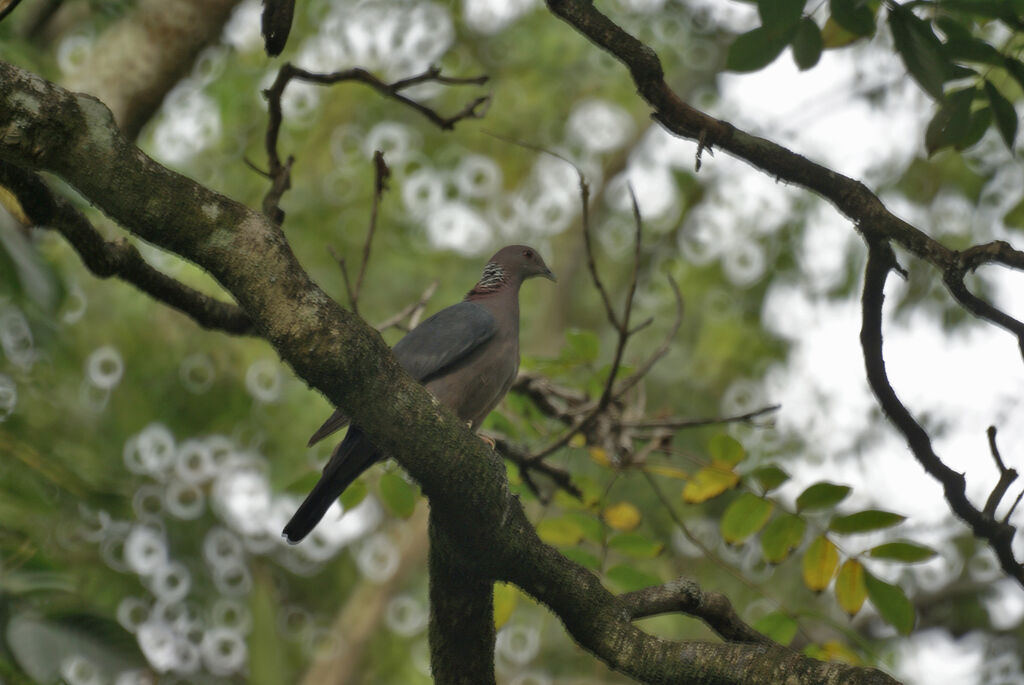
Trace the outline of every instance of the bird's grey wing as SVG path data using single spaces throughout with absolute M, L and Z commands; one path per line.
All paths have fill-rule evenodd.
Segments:
M 348 424 L 350 420 L 348 416 L 340 409 L 336 409 L 332 414 L 317 430 L 310 438 L 306 447 L 310 447 L 324 438 L 339 430 Z
M 491 313 L 483 307 L 472 302 L 461 302 L 444 309 L 425 320 L 396 344 L 392 350 L 398 361 L 408 373 L 421 382 L 425 382 L 465 357 L 494 336 L 497 330 L 497 323 Z
M 464 357 L 493 336 L 497 327 L 494 318 L 485 308 L 470 302 L 461 302 L 438 312 L 424 321 L 395 345 L 393 351 L 399 362 L 408 373 L 422 383 Z M 338 408 L 310 438 L 307 446 L 311 446 L 347 425 L 351 419 Z

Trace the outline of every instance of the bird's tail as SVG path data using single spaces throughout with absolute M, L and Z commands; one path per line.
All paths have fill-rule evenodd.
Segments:
M 351 483 L 378 460 L 379 455 L 376 449 L 360 430 L 353 426 L 346 437 L 335 449 L 320 479 L 285 527 L 282 534 L 290 544 L 297 544 L 316 526 L 331 505 Z

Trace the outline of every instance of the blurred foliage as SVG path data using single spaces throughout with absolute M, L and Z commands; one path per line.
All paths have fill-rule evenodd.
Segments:
M 391 463 L 371 470 L 342 496 L 345 518 L 331 513 L 309 541 L 290 549 L 277 536 L 332 446 L 301 447 L 331 407 L 290 375 L 266 343 L 206 331 L 120 282 L 95 280 L 58 236 L 2 216 L 0 222 L 0 677 L 5 682 L 297 682 L 319 664 L 343 657 L 359 664 L 351 682 L 428 683 L 425 558 L 402 554 L 399 532 L 416 523 L 417 488 Z M 654 320 L 629 346 L 620 377 L 637 369 L 669 330 L 675 306 L 665 274 L 679 281 L 687 316 L 667 355 L 628 399 L 630 418 L 715 416 L 758 408 L 764 378 L 790 357 L 792 344 L 765 321 L 765 302 L 781 285 L 812 289 L 800 253 L 818 202 L 795 198 L 782 216 L 729 214 L 739 238 L 702 235 L 701 211 L 731 206 L 727 178 L 692 173 L 693 150 L 654 130 L 630 80 L 614 61 L 543 11 L 526 3 L 340 3 L 300 1 L 284 59 L 325 71 L 359 65 L 391 79 L 409 75 L 435 61 L 453 76 L 491 75 L 488 116 L 441 134 L 415 113 L 354 84 L 288 90 L 280 148 L 296 158 L 284 227 L 295 253 L 320 285 L 345 304 L 345 287 L 328 245 L 354 265 L 361 254 L 373 189 L 372 152 L 382 148 L 395 179 L 383 202 L 359 311 L 372 323 L 386 320 L 439 280 L 427 314 L 463 297 L 490 251 L 509 241 L 536 244 L 561 278 L 554 291 L 528 283 L 523 289 L 522 367 L 596 399 L 609 373 L 616 338 L 587 273 L 580 240 L 578 183 L 571 168 L 508 140 L 543 146 L 575 160 L 592 186 L 600 272 L 618 308 L 629 280 L 632 221 L 623 191 L 625 175 L 635 172 L 645 223 L 635 318 Z M 921 531 L 895 511 L 845 506 L 852 487 L 823 480 L 792 492 L 790 476 L 816 457 L 817 446 L 768 422 L 679 430 L 643 461 L 624 463 L 615 451 L 577 439 L 551 457 L 583 492 L 582 502 L 561 492 L 541 503 L 510 465 L 509 478 L 544 540 L 621 592 L 687 575 L 726 595 L 756 629 L 819 658 L 891 666 L 901 638 L 879 626 L 878 617 L 904 635 L 920 622 L 1008 638 L 1021 653 L 1022 628 L 994 627 L 988 613 L 994 562 L 969 539 L 955 538 L 940 550 L 915 539 Z M 673 87 L 685 98 L 714 103 L 718 72 L 760 70 L 789 47 L 800 69 L 820 68 L 822 52 L 871 44 L 898 52 L 913 80 L 936 101 L 918 158 L 876 175 L 878 194 L 907 204 L 949 245 L 963 246 L 1024 227 L 1024 193 L 1005 176 L 998 146 L 1014 148 L 1022 78 L 1019 2 L 762 2 L 755 28 L 737 35 L 702 4 L 617 2 L 613 16 L 659 52 Z M 259 48 L 258 2 L 248 1 L 169 97 L 139 141 L 146 153 L 214 189 L 257 208 L 268 183 L 244 162 L 264 167 L 265 106 L 259 94 L 276 71 Z M 573 645 L 557 620 L 510 585 L 495 588 L 500 682 L 623 681 Z M 89 48 L 113 22 L 130 19 L 133 2 L 65 1 L 42 34 L 25 36 L 28 1 L 0 26 L 0 56 L 58 82 L 88 57 Z M 510 395 L 484 426 L 527 449 L 540 449 L 566 429 L 522 395 Z M 921 307 L 953 329 L 966 323 L 929 271 L 911 263 L 908 287 L 894 297 L 897 312 Z M 184 282 L 215 294 L 218 286 L 196 267 L 142 244 L 146 258 Z M 838 302 L 857 298 L 863 254 L 850 249 L 837 278 L 819 295 Z M 710 637 L 704 625 L 680 615 L 642 620 L 643 628 L 673 639 Z M 458 111 L 478 90 L 427 86 L 414 93 L 442 113 Z M 335 621 L 363 591 L 381 593 L 381 615 L 334 630 Z M 104 216 L 75 199 L 106 236 L 123 235 Z M 957 225 L 954 218 L 971 213 L 996 219 Z

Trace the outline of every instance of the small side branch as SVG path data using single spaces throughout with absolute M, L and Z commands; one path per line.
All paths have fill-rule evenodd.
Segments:
M 882 349 L 882 309 L 884 298 L 884 287 L 889 271 L 895 268 L 896 262 L 892 249 L 886 241 L 868 238 L 868 255 L 862 299 L 862 327 L 860 336 L 868 381 L 884 412 L 906 439 L 913 454 L 929 474 L 942 484 L 945 497 L 954 513 L 970 527 L 975 535 L 988 541 L 995 552 L 1002 568 L 1008 575 L 1024 585 L 1024 568 L 1016 558 L 1012 548 L 1012 542 L 1016 529 L 1006 522 L 996 521 L 993 516 L 977 509 L 966 496 L 966 481 L 964 475 L 949 468 L 935 453 L 928 435 L 898 398 L 888 379 Z
M 534 478 L 533 473 L 541 474 L 551 480 L 557 488 L 562 490 L 582 501 L 583 497 L 582 491 L 573 484 L 569 473 L 544 461 L 537 461 L 525 452 L 517 448 L 505 438 L 494 437 L 495 450 L 503 457 L 517 466 L 524 483 L 541 502 L 547 504 L 550 500 L 549 493 L 542 489 Z
M 159 271 L 146 262 L 134 245 L 124 240 L 107 241 L 80 211 L 66 199 L 52 192 L 44 180 L 34 173 L 24 171 L 5 162 L 0 162 L 0 184 L 10 190 L 18 199 L 28 219 L 36 226 L 56 230 L 68 241 L 91 272 L 101 278 L 117 277 L 157 300 L 180 311 L 191 318 L 201 327 L 237 335 L 256 335 L 250 319 L 241 308 L 234 304 L 218 300 L 196 290 Z
M 619 595 L 617 600 L 632 620 L 668 613 L 683 613 L 701 619 L 721 637 L 730 642 L 761 644 L 779 646 L 773 640 L 755 630 L 741 619 L 726 596 L 716 592 L 704 592 L 694 579 L 682 577 L 666 583 Z
M 987 435 L 992 456 L 997 466 L 1000 475 L 999 480 L 987 500 L 983 510 L 985 515 L 994 518 L 999 504 L 1008 489 L 1018 476 L 1016 469 L 1006 467 L 999 452 L 996 441 L 996 434 L 997 430 L 995 426 L 990 426 L 987 430 Z

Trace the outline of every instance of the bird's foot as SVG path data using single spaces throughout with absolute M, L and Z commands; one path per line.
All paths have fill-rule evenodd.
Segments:
M 492 450 L 496 450 L 496 442 L 493 438 L 483 435 L 479 435 L 480 439 L 486 443 Z

